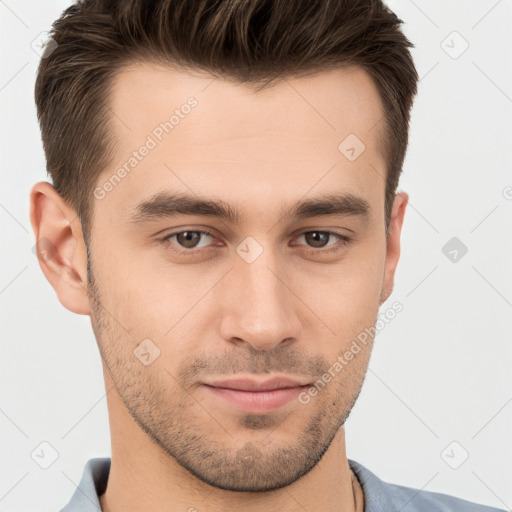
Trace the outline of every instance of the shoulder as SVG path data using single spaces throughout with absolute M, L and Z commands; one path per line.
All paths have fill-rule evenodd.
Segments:
M 405 512 L 498 512 L 504 512 L 503 510 L 468 501 L 454 496 L 436 492 L 422 490 L 399 485 L 386 483 L 393 500 L 399 510 L 403 507 Z
M 111 458 L 94 458 L 87 461 L 84 467 L 81 479 L 70 500 L 59 512 L 96 512 L 101 511 L 101 507 L 99 497 L 105 490 L 107 485 L 111 463 Z
M 504 510 L 475 503 L 446 494 L 418 489 L 390 483 L 383 481 L 361 464 L 349 459 L 349 464 L 359 481 L 363 489 L 365 501 L 365 512 L 387 512 L 403 510 L 403 512 L 505 512 Z

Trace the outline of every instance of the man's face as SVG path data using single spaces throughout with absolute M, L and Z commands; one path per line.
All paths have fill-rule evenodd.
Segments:
M 91 320 L 106 367 L 130 415 L 161 448 L 201 480 L 224 489 L 262 491 L 289 485 L 315 466 L 348 416 L 361 389 L 370 356 L 371 341 L 307 401 L 296 392 L 291 399 L 259 405 L 247 401 L 248 392 L 225 393 L 207 386 L 220 379 L 251 378 L 259 382 L 278 374 L 311 386 L 324 376 L 362 331 L 374 325 L 387 281 L 385 275 L 387 253 L 384 216 L 385 163 L 378 142 L 381 135 L 383 113 L 377 90 L 366 73 L 356 67 L 285 81 L 268 90 L 253 93 L 245 86 L 152 65 L 131 65 L 115 78 L 111 101 L 113 134 L 118 141 L 114 161 L 97 182 L 91 245 Z M 216 216 L 204 207 L 195 213 L 172 213 L 169 207 L 176 204 L 170 197 L 143 209 L 138 206 L 163 194 L 207 201 L 239 214 L 237 219 Z M 338 199 L 334 209 L 303 208 L 298 216 L 291 209 L 300 202 L 325 200 L 328 195 Z

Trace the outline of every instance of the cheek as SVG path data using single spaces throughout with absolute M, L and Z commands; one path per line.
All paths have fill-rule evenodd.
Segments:
M 344 339 L 357 334 L 374 323 L 378 312 L 384 271 L 385 255 L 385 250 L 372 243 L 372 247 L 361 246 L 348 257 L 337 264 L 317 268 L 307 273 L 307 279 L 297 279 L 298 289 L 297 293 L 312 310 L 317 314 L 319 318 L 313 317 L 313 323 L 324 329 L 329 328 L 328 332 Z
M 208 291 L 215 285 L 222 273 L 204 270 L 183 269 L 164 261 L 155 264 L 154 258 L 145 260 L 142 250 L 138 258 L 125 257 L 109 264 L 112 271 L 104 274 L 103 294 L 107 294 L 107 308 L 114 318 L 114 328 L 119 331 L 123 331 L 123 337 L 131 339 L 130 343 L 136 344 L 147 338 L 151 339 L 163 352 L 170 343 L 177 357 L 181 350 L 191 350 L 190 341 L 199 339 L 194 331 L 200 327 L 201 323 L 197 318 L 205 318 L 208 314 L 208 308 L 212 307 L 207 295 Z M 130 331 L 127 335 L 123 330 Z
M 137 250 L 127 248 L 113 252 L 106 239 L 104 247 L 96 260 L 104 262 L 99 280 L 106 308 L 112 316 L 117 329 L 126 328 L 133 340 L 155 337 L 162 342 L 174 337 L 185 328 L 190 332 L 195 327 L 199 329 L 198 317 L 209 318 L 216 306 L 204 298 L 209 289 L 216 287 L 216 293 L 222 293 L 223 284 L 216 284 L 230 265 L 207 264 L 189 265 L 182 268 L 161 258 L 155 260 L 154 251 Z M 357 334 L 374 323 L 378 310 L 385 260 L 385 243 L 375 234 L 348 251 L 346 257 L 335 263 L 321 264 L 298 260 L 294 263 L 284 262 L 282 268 L 290 287 L 300 300 L 296 306 L 295 314 L 299 315 L 305 333 L 324 330 L 326 335 L 344 339 Z

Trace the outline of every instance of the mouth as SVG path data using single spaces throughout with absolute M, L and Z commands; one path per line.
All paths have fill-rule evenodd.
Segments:
M 285 377 L 275 377 L 262 381 L 258 381 L 254 379 L 244 378 L 221 380 L 205 383 L 202 386 L 209 395 L 222 404 L 246 413 L 258 414 L 262 414 L 276 411 L 291 401 L 308 388 L 311 384 L 300 380 L 292 379 Z

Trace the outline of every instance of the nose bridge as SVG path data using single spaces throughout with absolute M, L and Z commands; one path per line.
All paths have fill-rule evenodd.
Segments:
M 225 340 L 232 341 L 236 339 L 245 341 L 258 350 L 269 350 L 285 340 L 298 337 L 299 321 L 294 310 L 293 293 L 287 288 L 285 276 L 280 276 L 279 265 L 271 250 L 264 250 L 251 264 L 242 257 L 236 259 L 230 281 L 229 294 L 231 299 L 226 302 L 227 310 L 223 311 L 222 335 Z

